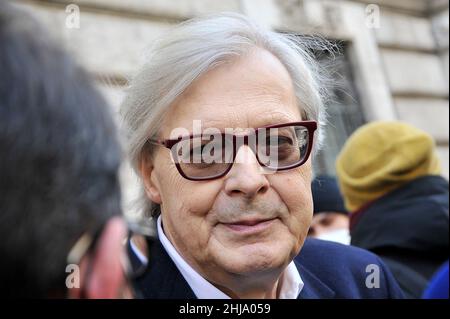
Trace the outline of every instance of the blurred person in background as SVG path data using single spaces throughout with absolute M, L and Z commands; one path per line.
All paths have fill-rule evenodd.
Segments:
M 126 256 L 123 241 L 127 234 L 127 228 L 121 217 L 120 191 L 117 173 L 121 158 L 121 152 L 116 136 L 116 129 L 106 103 L 94 86 L 93 81 L 72 59 L 47 38 L 46 33 L 35 21 L 6 2 L 0 0 L 0 240 L 0 279 L 1 295 L 8 298 L 84 297 L 91 298 L 112 298 L 131 295 L 124 273 L 122 257 Z M 73 268 L 67 273 L 67 264 L 73 262 L 78 267 L 79 273 Z M 66 280 L 70 274 L 77 277 L 72 277 L 68 284 Z
M 314 207 L 312 220 L 308 235 L 319 239 L 332 241 L 347 245 L 350 244 L 349 223 L 349 218 L 348 213 L 344 205 L 343 199 L 338 187 L 336 179 L 331 176 L 317 176 L 312 183 L 312 187 L 313 203 Z
M 357 130 L 347 141 L 337 159 L 336 166 L 338 180 L 344 199 L 346 207 L 351 214 L 350 231 L 352 245 L 367 249 L 377 254 L 387 263 L 406 295 L 411 298 L 420 298 L 432 275 L 449 257 L 449 194 L 448 183 L 441 175 L 440 163 L 436 155 L 434 142 L 430 135 L 408 124 L 394 121 L 381 121 L 367 124 Z

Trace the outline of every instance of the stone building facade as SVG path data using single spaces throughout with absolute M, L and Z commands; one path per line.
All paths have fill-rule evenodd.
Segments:
M 449 172 L 449 0 L 234 0 L 15 0 L 17 5 L 29 11 L 45 24 L 51 33 L 64 44 L 97 79 L 100 87 L 116 112 L 120 104 L 127 81 L 145 59 L 145 52 L 154 39 L 170 29 L 177 23 L 192 17 L 214 12 L 231 11 L 244 13 L 273 30 L 303 34 L 316 34 L 344 45 L 343 54 L 346 62 L 341 72 L 346 76 L 351 98 L 343 98 L 335 105 L 330 105 L 330 113 L 340 117 L 342 124 L 334 126 L 340 132 L 328 132 L 335 139 L 334 148 L 322 155 L 320 171 L 332 173 L 334 158 L 343 142 L 353 129 L 365 122 L 383 119 L 399 119 L 415 125 L 430 133 L 436 140 L 438 153 L 442 160 L 444 175 L 448 178 Z M 124 168 L 123 175 L 125 198 L 131 198 L 135 190 L 133 186 L 133 176 Z

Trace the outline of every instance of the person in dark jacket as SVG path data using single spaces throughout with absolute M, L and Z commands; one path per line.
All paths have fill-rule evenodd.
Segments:
M 344 205 L 343 199 L 340 193 L 336 179 L 333 176 L 316 176 L 311 185 L 314 209 L 312 222 L 308 232 L 308 236 L 324 240 L 333 241 L 347 245 L 350 244 L 349 223 L 349 215 Z
M 408 298 L 420 298 L 433 274 L 448 259 L 449 233 L 449 195 L 448 182 L 440 174 L 440 164 L 435 152 L 433 140 L 428 134 L 407 124 L 398 122 L 375 122 L 361 127 L 350 137 L 340 154 L 336 164 L 338 180 L 344 197 L 346 206 L 351 213 L 350 230 L 352 245 L 367 249 L 379 255 L 390 268 Z

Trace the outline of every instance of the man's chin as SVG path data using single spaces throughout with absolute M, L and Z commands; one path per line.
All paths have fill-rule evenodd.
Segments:
M 290 262 L 289 257 L 289 252 L 283 253 L 279 251 L 273 251 L 269 250 L 265 247 L 258 248 L 258 247 L 242 247 L 224 257 L 227 261 L 223 264 L 227 271 L 228 272 L 240 275 L 254 275 L 258 273 L 267 273 L 285 267 Z

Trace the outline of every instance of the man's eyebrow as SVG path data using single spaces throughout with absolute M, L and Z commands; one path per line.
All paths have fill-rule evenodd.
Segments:
M 300 120 L 294 117 L 289 116 L 285 114 L 276 113 L 268 117 L 263 120 L 257 121 L 258 126 L 255 126 L 255 128 L 260 127 L 287 123 L 296 122 L 300 121 Z

